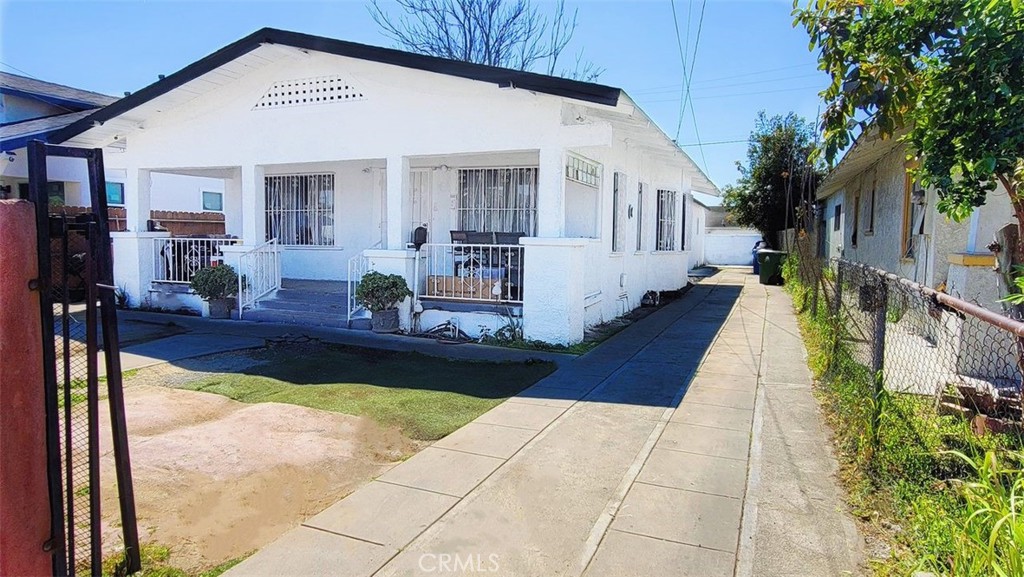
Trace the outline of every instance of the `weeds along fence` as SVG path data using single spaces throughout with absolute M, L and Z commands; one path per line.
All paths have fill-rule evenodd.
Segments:
M 998 431 L 1019 429 L 1022 415 L 1022 374 L 1024 367 L 1024 323 L 873 267 L 843 260 L 823 261 L 804 255 L 796 272 L 803 288 L 800 304 L 818 318 L 831 319 L 833 342 L 874 380 L 876 398 L 882 394 L 904 393 L 930 397 L 936 410 L 977 419 L 976 426 Z

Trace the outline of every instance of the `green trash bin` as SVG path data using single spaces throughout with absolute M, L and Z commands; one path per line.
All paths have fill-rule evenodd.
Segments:
M 763 249 L 758 252 L 757 257 L 759 265 L 759 278 L 760 284 L 767 285 L 783 285 L 782 266 L 784 261 L 788 255 L 787 252 Z

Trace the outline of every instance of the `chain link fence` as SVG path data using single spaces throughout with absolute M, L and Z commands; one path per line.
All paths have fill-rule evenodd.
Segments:
M 982 417 L 986 428 L 997 431 L 1019 429 L 1022 419 L 1022 374 L 1024 370 L 1024 323 L 873 267 L 844 260 L 818 258 L 809 242 L 797 242 L 794 247 L 799 263 L 795 272 L 804 288 L 801 306 L 834 320 L 836 346 L 843 346 L 855 363 L 874 375 L 876 390 L 930 397 L 936 409 L 944 413 L 959 413 L 969 418 Z

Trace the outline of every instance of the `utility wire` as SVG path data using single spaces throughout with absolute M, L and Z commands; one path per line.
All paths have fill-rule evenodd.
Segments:
M 732 93 L 713 95 L 709 95 L 693 97 L 691 100 L 697 100 L 727 98 L 765 94 L 805 90 L 820 88 L 819 86 L 804 86 L 790 88 L 760 91 Z M 646 100 L 638 98 L 637 102 L 648 104 L 670 102 L 675 101 L 675 99 L 664 99 Z
M 790 80 L 813 78 L 822 78 L 817 74 L 803 74 L 792 76 L 780 77 L 758 80 L 734 83 L 709 85 L 705 83 L 698 82 L 690 85 L 695 85 L 702 90 L 710 90 L 733 87 L 780 82 Z M 671 88 L 659 89 L 651 89 L 639 91 L 632 91 L 631 95 L 651 95 L 669 93 L 677 90 L 679 86 L 672 86 Z
M 686 83 L 686 98 L 683 105 L 685 110 L 686 101 L 690 104 L 691 117 L 694 124 L 695 136 L 698 142 L 698 146 L 705 169 L 705 173 L 709 172 L 703 147 L 700 143 L 701 141 L 698 126 L 691 95 L 692 77 L 695 67 L 697 52 L 699 46 L 704 18 L 707 0 L 703 0 L 694 44 L 693 54 L 690 60 L 690 68 Z
M 710 82 L 755 76 L 768 73 L 797 68 L 806 68 L 805 64 L 800 64 L 782 67 L 762 69 L 762 70 L 731 75 L 704 79 L 704 82 Z M 665 85 L 638 89 L 638 92 L 643 92 L 651 90 L 668 89 L 679 88 L 677 83 L 672 85 Z
M 684 115 L 687 79 L 687 71 L 685 50 L 679 28 L 675 0 L 670 0 L 676 39 L 682 68 L 682 78 L 683 82 L 680 87 L 679 104 L 679 111 L 675 136 L 675 140 L 678 141 L 681 130 Z M 689 33 L 689 20 L 687 23 L 687 34 Z

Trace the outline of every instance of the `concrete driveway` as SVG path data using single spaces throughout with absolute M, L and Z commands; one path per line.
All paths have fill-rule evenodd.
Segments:
M 749 273 L 728 270 L 702 282 L 681 299 L 636 324 L 470 424 L 423 451 L 302 524 L 230 571 L 229 575 L 402 575 L 453 574 L 615 576 L 629 575 L 720 576 L 745 575 L 835 575 L 859 570 L 861 542 L 832 477 L 835 467 L 810 389 L 810 379 L 789 298 L 776 287 L 761 287 Z

